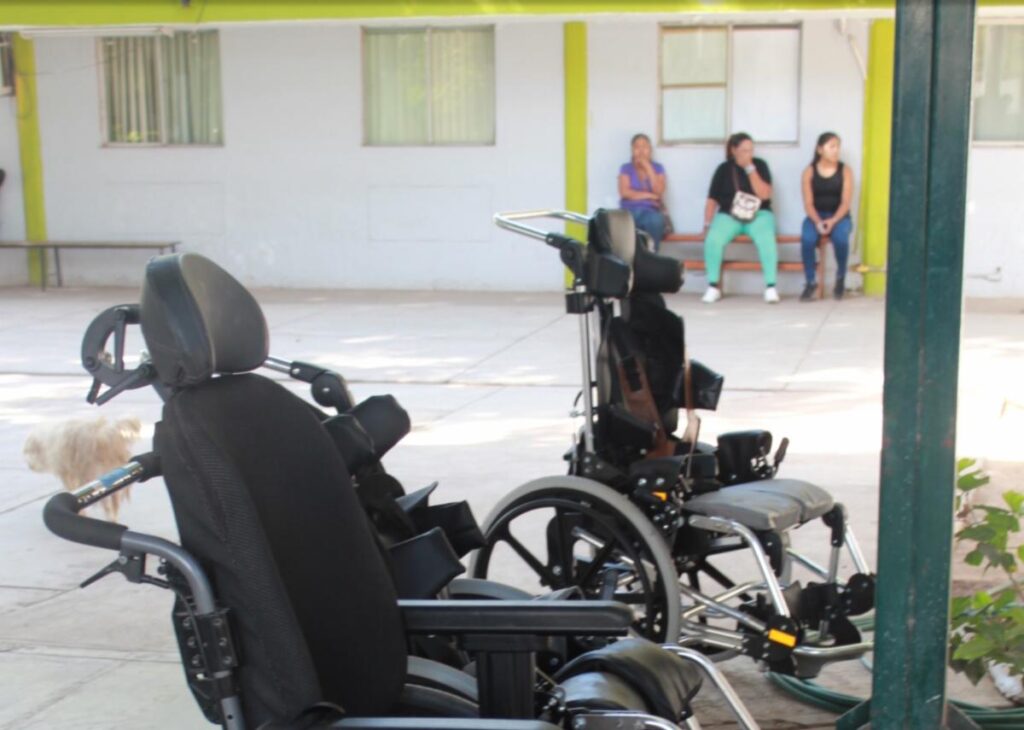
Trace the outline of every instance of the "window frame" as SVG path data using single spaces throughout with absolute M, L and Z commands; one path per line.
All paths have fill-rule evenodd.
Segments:
M 13 57 L 13 45 L 14 33 L 10 32 L 0 32 L 0 97 L 11 96 L 15 95 L 15 88 L 16 82 L 14 77 L 15 71 Z
M 195 148 L 205 149 L 225 147 L 226 135 L 224 127 L 223 96 L 222 77 L 218 81 L 221 85 L 221 141 L 205 143 L 196 142 L 182 143 L 171 143 L 166 141 L 167 135 L 164 107 L 164 92 L 163 55 L 159 46 L 159 40 L 165 35 L 159 31 L 155 31 L 151 34 L 145 33 L 120 34 L 110 33 L 97 37 L 94 50 L 96 61 L 99 107 L 99 116 L 101 140 L 100 147 L 114 149 Z M 154 38 L 157 42 L 155 55 L 156 72 L 159 86 L 156 101 L 159 134 L 161 141 L 155 142 L 115 142 L 108 139 L 109 130 L 107 113 L 106 70 L 102 45 L 107 39 Z M 180 30 L 175 33 L 214 32 L 218 34 L 218 55 L 220 51 L 220 30 L 216 28 L 197 30 Z
M 733 49 L 733 36 L 736 30 L 772 30 L 781 29 L 796 30 L 798 34 L 797 52 L 796 119 L 795 140 L 770 141 L 756 140 L 758 146 L 783 147 L 799 147 L 802 131 L 801 122 L 803 74 L 803 22 L 798 21 L 774 23 L 705 23 L 689 24 L 674 22 L 658 24 L 657 73 L 657 127 L 658 147 L 695 147 L 704 148 L 724 145 L 732 129 L 732 116 L 733 110 L 731 89 L 734 84 Z M 721 84 L 665 84 L 663 77 L 663 46 L 666 33 L 697 30 L 726 30 L 726 72 L 725 83 L 726 135 L 720 139 L 686 140 L 666 140 L 664 134 L 664 93 L 665 89 L 688 88 L 722 88 Z
M 401 25 L 369 26 L 360 26 L 360 72 L 362 116 L 361 147 L 370 149 L 407 148 L 434 149 L 439 148 L 465 148 L 476 149 L 497 147 L 498 141 L 498 118 L 497 79 L 498 75 L 497 30 L 494 23 L 448 25 L 442 24 L 405 26 Z M 494 130 L 493 141 L 486 143 L 460 142 L 433 142 L 432 118 L 433 88 L 430 59 L 431 45 L 431 35 L 433 31 L 479 30 L 490 29 L 492 41 L 494 68 L 493 98 L 494 108 Z M 423 143 L 418 142 L 376 144 L 369 142 L 369 109 L 368 98 L 369 88 L 366 59 L 366 39 L 368 34 L 377 33 L 412 33 L 424 32 L 426 36 L 426 59 L 424 76 L 427 91 L 426 100 L 426 128 L 428 141 Z
M 976 106 L 974 92 L 974 85 L 978 66 L 977 51 L 978 47 L 977 38 L 983 26 L 1009 26 L 1024 25 L 1024 17 L 977 17 L 975 25 L 975 34 L 972 52 L 975 56 L 972 60 L 971 77 L 971 95 L 969 129 L 969 143 L 970 147 L 989 148 L 1024 148 L 1024 139 L 1016 140 L 975 140 L 976 120 Z

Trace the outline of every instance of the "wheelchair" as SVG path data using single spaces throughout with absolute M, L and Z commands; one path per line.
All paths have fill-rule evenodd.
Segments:
M 119 572 L 129 581 L 165 588 L 174 594 L 172 617 L 188 685 L 208 721 L 226 728 L 471 728 L 507 730 L 700 727 L 689 706 L 702 684 L 699 666 L 737 708 L 727 682 L 696 652 L 630 637 L 575 656 L 549 674 L 537 670 L 535 657 L 567 637 L 626 637 L 634 616 L 629 607 L 610 601 L 548 600 L 416 600 L 399 596 L 389 558 L 353 488 L 346 463 L 353 453 L 342 450 L 320 412 L 276 382 L 251 372 L 268 364 L 268 333 L 261 309 L 250 293 L 214 262 L 188 253 L 154 258 L 147 267 L 140 304 L 110 308 L 90 326 L 83 343 L 83 363 L 95 378 L 88 400 L 101 404 L 127 389 L 152 385 L 164 400 L 163 415 L 155 430 L 153 450 L 72 493 L 58 493 L 45 504 L 43 521 L 54 534 L 73 542 L 118 552 L 117 558 L 82 585 Z M 162 476 L 173 510 L 181 544 L 80 514 L 82 510 L 129 485 Z M 378 431 L 373 414 L 394 411 L 355 405 L 341 377 L 313 367 L 292 375 L 310 381 L 319 404 L 332 404 L 381 440 L 370 447 L 372 467 L 402 428 Z M 473 658 L 472 673 L 409 654 L 413 637 L 448 637 Z M 123 356 L 126 325 L 138 323 L 149 351 L 136 368 L 128 369 Z M 757 728 L 740 704 L 737 716 L 743 728 Z M 271 368 L 295 370 L 297 365 L 271 359 Z M 113 338 L 113 356 L 104 346 Z
M 783 439 L 772 456 L 772 433 L 763 430 L 721 433 L 714 445 L 699 440 L 699 411 L 716 409 L 724 379 L 687 355 L 683 320 L 667 308 L 663 295 L 678 291 L 683 281 L 679 262 L 652 252 L 627 211 L 599 210 L 591 217 L 565 211 L 535 211 L 495 215 L 499 227 L 542 241 L 558 250 L 574 281 L 565 298 L 567 312 L 578 317 L 583 384 L 577 400 L 582 423 L 566 456 L 569 475 L 543 478 L 520 486 L 499 501 L 483 524 L 487 544 L 475 553 L 469 570 L 475 577 L 496 579 L 534 591 L 575 586 L 591 599 L 623 601 L 634 609 L 633 633 L 653 640 L 695 647 L 717 660 L 742 653 L 774 671 L 803 678 L 815 677 L 828 662 L 858 658 L 871 649 L 850 618 L 873 609 L 875 580 L 859 548 L 844 509 L 827 491 L 806 481 L 776 477 L 789 440 Z M 830 542 L 828 565 L 823 567 L 795 550 L 790 539 L 797 529 L 817 519 L 827 525 Z M 549 217 L 587 226 L 588 245 L 524 221 Z M 838 576 L 842 551 L 846 550 L 857 572 L 843 580 Z M 811 573 L 805 584 L 792 576 L 797 565 Z

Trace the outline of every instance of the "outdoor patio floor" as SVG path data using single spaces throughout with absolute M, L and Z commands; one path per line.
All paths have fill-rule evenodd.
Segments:
M 75 586 L 111 559 L 109 554 L 61 541 L 46 531 L 40 518 L 44 500 L 59 486 L 55 477 L 29 472 L 20 449 L 32 427 L 71 418 L 138 416 L 145 424 L 141 451 L 161 410 L 152 390 L 130 391 L 99 410 L 84 403 L 89 379 L 79 365 L 80 338 L 92 317 L 108 305 L 136 300 L 133 289 L 0 289 L 0 547 L 0 727 L 37 728 L 207 728 L 185 686 L 171 633 L 169 596 L 156 589 L 130 585 L 117 576 L 82 591 Z M 576 319 L 565 314 L 559 294 L 291 291 L 257 291 L 269 321 L 274 356 L 320 362 L 346 375 L 357 398 L 392 392 L 411 413 L 415 429 L 386 459 L 387 467 L 410 489 L 438 479 L 443 500 L 467 499 L 481 520 L 500 496 L 533 477 L 564 473 L 563 455 L 575 426 L 567 414 L 580 385 Z M 783 474 L 820 483 L 846 505 L 867 557 L 874 564 L 877 531 L 884 304 L 860 297 L 804 304 L 790 298 L 772 308 L 753 297 L 729 297 L 711 307 L 689 294 L 669 297 L 670 306 L 685 317 L 690 354 L 727 376 L 720 411 L 704 416 L 704 433 L 761 427 L 792 440 Z M 1019 445 L 1024 428 L 1024 302 L 988 301 L 968 304 L 963 341 L 958 453 L 984 459 L 1000 488 L 1024 488 L 1024 454 Z M 764 678 L 750 661 L 739 657 L 723 665 L 763 728 L 832 727 L 833 715 L 791 701 Z M 121 518 L 134 529 L 175 537 L 169 505 L 158 481 L 136 486 Z M 824 684 L 860 694 L 869 690 L 869 674 L 857 661 L 829 668 L 821 678 Z M 696 705 L 704 728 L 731 726 L 717 695 L 708 687 Z M 984 704 L 1000 702 L 990 684 L 975 688 L 957 678 L 952 694 Z M 823 561 L 826 551 L 825 533 L 815 526 L 801 530 L 795 541 Z M 138 338 L 128 348 L 142 349 Z

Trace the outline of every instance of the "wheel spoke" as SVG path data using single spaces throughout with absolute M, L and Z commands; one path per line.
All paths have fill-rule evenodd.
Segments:
M 605 565 L 607 560 L 614 550 L 615 545 L 613 541 L 608 541 L 595 555 L 592 561 L 580 575 L 576 584 L 582 587 L 586 587 L 593 578 L 598 570 Z
M 510 532 L 506 532 L 499 539 L 509 545 L 527 564 L 541 579 L 542 584 L 552 588 L 558 587 L 558 581 L 555 575 L 528 550 L 519 540 L 512 536 Z
M 574 573 L 573 568 L 573 550 L 574 540 L 572 534 L 572 526 L 568 523 L 566 510 L 555 507 L 555 518 L 549 523 L 547 530 L 549 564 L 557 577 L 561 579 L 559 587 L 571 585 Z

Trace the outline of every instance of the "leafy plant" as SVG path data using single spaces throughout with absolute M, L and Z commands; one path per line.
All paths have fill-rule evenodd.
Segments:
M 1020 565 L 1024 560 L 1024 545 L 1012 548 L 1011 538 L 1021 532 L 1021 521 L 1024 517 L 1024 494 L 1012 490 L 1002 493 L 1003 505 L 973 504 L 969 493 L 989 483 L 990 479 L 976 464 L 974 459 L 960 459 L 957 466 L 956 514 L 967 523 L 956 534 L 957 544 L 966 543 L 974 545 L 964 558 L 967 565 L 997 570 L 1005 576 L 1007 584 L 995 590 L 979 590 L 970 595 L 952 598 L 951 668 L 964 674 L 975 684 L 984 676 L 990 663 L 1005 664 L 1011 676 L 1024 677 L 1024 580 L 1020 576 Z

